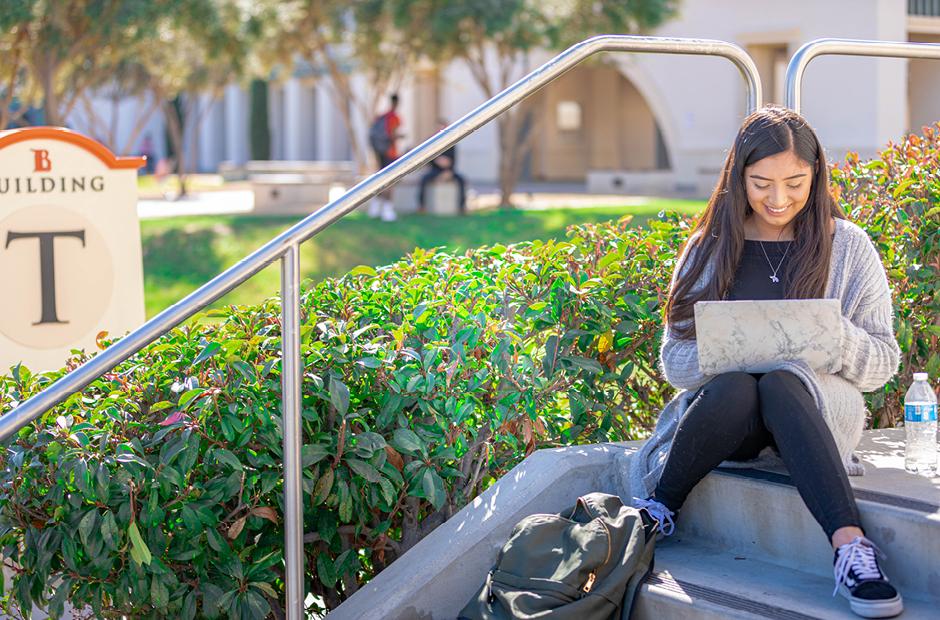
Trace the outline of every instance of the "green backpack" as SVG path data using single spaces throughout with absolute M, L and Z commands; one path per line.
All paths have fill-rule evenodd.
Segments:
M 544 618 L 582 620 L 624 620 L 629 618 L 636 592 L 653 567 L 654 537 L 647 538 L 639 511 L 623 504 L 619 497 L 597 492 L 579 497 L 571 513 L 530 515 L 520 521 L 499 553 L 496 565 L 489 573 L 485 584 L 460 612 L 458 620 L 491 620 Z

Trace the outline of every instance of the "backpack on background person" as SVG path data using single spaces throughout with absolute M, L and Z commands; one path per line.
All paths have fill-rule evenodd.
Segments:
M 623 504 L 618 496 L 597 492 L 580 496 L 572 509 L 559 514 L 538 514 L 527 516 L 516 524 L 509 539 L 499 552 L 496 563 L 482 587 L 460 612 L 457 620 L 524 620 L 532 618 L 550 618 L 560 620 L 625 620 L 629 618 L 637 590 L 653 567 L 655 536 L 647 536 L 640 510 Z
M 370 126 L 368 135 L 370 145 L 376 152 L 384 154 L 388 151 L 392 144 L 392 137 L 388 131 L 387 122 L 387 113 L 379 115 L 375 118 Z

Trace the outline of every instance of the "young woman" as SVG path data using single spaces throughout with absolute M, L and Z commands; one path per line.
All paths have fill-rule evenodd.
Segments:
M 681 392 L 664 408 L 653 435 L 631 461 L 630 486 L 651 527 L 664 536 L 672 533 L 675 517 L 690 491 L 709 471 L 725 461 L 737 463 L 754 459 L 767 447 L 782 458 L 799 493 L 833 545 L 836 590 L 849 599 L 853 612 L 866 617 L 891 617 L 903 611 L 902 599 L 878 565 L 878 548 L 865 536 L 847 474 L 860 475 L 865 471 L 851 453 L 860 439 L 866 415 L 861 393 L 883 386 L 896 372 L 900 353 L 892 329 L 892 306 L 885 271 L 867 233 L 847 220 L 829 192 L 827 164 L 817 135 L 801 116 L 784 108 L 769 105 L 746 118 L 725 163 L 719 183 L 686 244 L 676 268 L 666 308 L 666 326 L 661 353 L 663 375 Z M 763 375 L 734 372 L 707 377 L 699 371 L 693 308 L 699 300 L 783 299 L 788 298 L 839 298 L 842 315 L 842 365 L 835 372 L 815 370 L 799 360 L 780 360 L 779 368 Z

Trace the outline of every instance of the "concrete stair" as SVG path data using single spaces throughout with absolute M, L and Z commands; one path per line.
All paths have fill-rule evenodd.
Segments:
M 640 593 L 637 612 L 641 618 L 710 617 L 704 610 L 723 618 L 854 618 L 842 596 L 833 598 L 832 554 L 824 533 L 802 501 L 785 470 L 718 469 L 696 487 L 678 516 L 676 534 L 661 541 L 656 552 L 656 569 Z M 940 478 L 929 479 L 909 474 L 903 468 L 903 429 L 868 431 L 857 451 L 867 470 L 865 477 L 850 477 L 866 533 L 887 556 L 881 564 L 906 601 L 903 618 L 940 618 Z
M 803 620 L 811 618 L 856 618 L 843 596 L 833 597 L 832 552 L 821 527 L 815 522 L 784 470 L 722 469 L 712 473 L 696 487 L 678 516 L 676 533 L 658 542 L 654 569 L 638 593 L 633 620 L 760 618 Z M 629 499 L 633 494 L 624 484 L 626 468 L 640 441 L 539 451 L 516 468 L 329 615 L 338 619 L 372 617 L 438 619 L 452 618 L 482 582 L 513 525 L 525 514 L 560 511 L 581 494 L 601 490 Z M 940 477 L 926 480 L 903 470 L 903 429 L 866 431 L 857 453 L 867 468 L 866 476 L 850 477 L 867 534 L 887 556 L 883 567 L 906 601 L 902 619 L 940 619 Z
M 677 618 L 690 618 L 714 620 L 745 619 L 813 620 L 822 618 L 838 620 L 859 619 L 849 609 L 847 601 L 839 595 L 832 597 L 833 581 L 831 576 L 822 577 L 758 559 L 720 550 L 677 536 L 677 540 L 667 539 L 657 546 L 654 572 L 640 588 L 631 620 L 659 620 Z M 939 617 L 935 604 L 905 597 L 905 611 L 899 619 L 926 619 Z
M 826 543 L 826 537 L 801 500 L 795 488 L 786 481 L 766 479 L 749 470 L 746 475 L 718 472 L 709 476 L 695 491 L 687 510 L 682 510 L 677 531 L 684 538 L 699 541 L 730 552 L 760 558 L 768 562 L 831 579 L 832 569 L 832 554 Z M 892 582 L 904 593 L 920 593 L 940 605 L 940 507 L 908 496 L 874 492 L 856 488 L 855 492 L 866 533 L 886 555 L 882 565 Z M 929 479 L 919 479 L 914 483 L 929 484 Z M 876 477 L 881 472 L 870 472 Z

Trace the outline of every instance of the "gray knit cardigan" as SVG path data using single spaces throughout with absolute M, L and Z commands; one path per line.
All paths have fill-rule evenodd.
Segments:
M 808 388 L 832 434 L 847 472 L 851 475 L 864 475 L 864 468 L 852 453 L 860 440 L 867 415 L 861 392 L 874 390 L 884 385 L 897 371 L 900 352 L 893 333 L 892 306 L 886 274 L 876 249 L 865 231 L 847 220 L 836 220 L 826 297 L 840 300 L 842 316 L 842 351 L 841 368 L 813 369 L 801 361 L 780 360 L 778 368 L 794 373 Z M 652 495 L 664 468 L 679 421 L 685 413 L 697 389 L 713 378 L 700 372 L 695 339 L 678 339 L 668 325 L 663 338 L 660 356 L 661 369 L 667 381 L 680 390 L 660 414 L 654 432 L 631 459 L 628 475 L 629 491 L 633 496 L 644 498 Z M 738 462 L 724 461 L 721 466 L 740 467 L 782 465 L 779 455 L 768 446 L 755 460 Z M 714 267 L 707 263 L 696 286 L 702 286 L 711 276 Z M 685 254 L 679 260 L 673 276 L 673 282 L 686 262 Z

